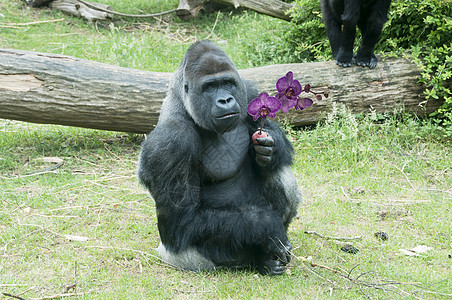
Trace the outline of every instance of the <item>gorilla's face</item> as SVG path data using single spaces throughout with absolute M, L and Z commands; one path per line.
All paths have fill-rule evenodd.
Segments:
M 226 56 L 223 52 L 218 53 L 211 51 L 201 55 L 195 60 L 186 64 L 184 75 L 184 103 L 187 110 L 197 124 L 204 129 L 220 133 L 232 130 L 242 120 L 246 117 L 246 96 L 244 84 L 240 78 L 234 65 Z

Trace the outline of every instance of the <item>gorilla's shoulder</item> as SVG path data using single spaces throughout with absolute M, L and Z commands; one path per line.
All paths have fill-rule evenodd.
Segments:
M 169 119 L 162 122 L 159 122 L 155 129 L 149 133 L 142 146 L 146 149 L 159 152 L 163 151 L 167 153 L 169 158 L 171 156 L 185 155 L 188 153 L 199 153 L 201 146 L 201 139 L 197 131 L 191 122 L 182 121 L 181 119 L 173 120 Z

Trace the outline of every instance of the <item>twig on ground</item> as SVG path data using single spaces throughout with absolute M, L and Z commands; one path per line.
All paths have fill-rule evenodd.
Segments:
M 7 26 L 26 26 L 40 24 L 45 23 L 49 23 L 65 21 L 65 19 L 63 18 L 59 18 L 61 19 L 47 20 L 38 21 L 23 23 L 2 23 L 5 25 L 0 26 L 0 27 Z M 21 27 L 16 27 L 19 28 Z
M 15 26 L 1 25 L 0 24 L 0 28 L 7 28 L 16 29 L 20 29 L 24 27 Z
M 427 190 L 425 191 L 433 192 L 437 192 L 451 194 L 452 196 L 452 191 L 450 190 L 444 190 L 429 188 L 424 190 Z
M 8 204 L 12 206 L 15 206 L 16 207 L 15 210 L 19 208 L 19 205 L 15 204 L 14 204 L 3 198 L 2 200 L 6 202 Z
M 298 148 L 301 149 L 310 149 L 308 150 L 315 149 L 325 149 L 329 147 L 323 146 L 318 146 L 316 147 L 297 147 L 298 150 Z
M 316 232 L 317 231 L 304 231 L 304 233 L 309 234 L 317 235 L 318 236 L 325 239 L 331 240 L 344 241 L 357 240 L 361 240 L 363 237 L 364 236 L 346 237 L 335 237 L 325 236 Z
M 343 186 L 341 186 L 341 189 L 343 194 L 346 198 L 350 200 L 350 198 L 346 193 Z
M 59 237 L 63 237 L 64 238 L 65 236 L 61 234 L 55 232 L 45 228 L 43 226 L 35 224 L 31 224 L 21 223 L 19 217 L 17 220 L 18 225 L 23 226 L 30 226 L 40 228 L 42 230 L 52 234 Z
M 394 167 L 403 174 L 407 181 L 415 192 L 419 193 L 419 192 L 414 186 L 410 179 L 409 179 L 407 175 L 404 171 L 405 170 L 401 169 L 396 165 L 388 161 L 386 161 L 386 162 Z
M 26 300 L 26 299 L 19 296 L 3 292 L 2 293 L 3 295 L 7 297 L 9 297 L 21 300 Z
M 360 278 L 371 273 L 372 272 L 365 272 L 359 275 L 355 278 L 350 277 L 352 273 L 359 265 L 354 266 L 351 270 L 346 273 L 340 271 L 327 266 L 315 263 L 312 261 L 312 257 L 305 258 L 305 257 L 294 256 L 292 252 L 292 256 L 298 260 L 307 264 L 303 264 L 307 269 L 312 271 L 323 278 L 325 277 L 320 275 L 309 267 L 316 267 L 327 270 L 341 277 L 358 286 L 367 298 L 368 297 L 362 289 L 364 287 L 371 288 L 388 292 L 391 292 L 403 297 L 408 296 L 414 297 L 416 299 L 422 299 L 415 294 L 423 293 L 434 294 L 434 295 L 451 297 L 452 294 L 438 292 L 428 289 L 421 287 L 419 283 L 400 282 L 391 280 L 386 280 L 378 278 L 377 282 L 368 281 L 362 280 Z M 401 286 L 413 286 L 419 288 L 412 292 L 408 291 L 401 288 Z M 333 284 L 334 282 L 329 279 L 325 278 L 326 280 Z
M 77 294 L 77 261 L 75 261 L 74 272 L 74 283 L 73 283 L 69 285 L 65 286 L 65 290 L 64 293 L 68 293 L 72 288 L 75 294 L 76 292 Z
M 219 16 L 221 11 L 218 11 L 215 22 L 214 23 L 214 24 L 210 33 L 205 39 L 209 39 L 213 34 L 215 28 L 217 24 Z
M 31 176 L 40 175 L 47 173 L 52 172 L 56 170 L 61 167 L 64 163 L 64 161 L 63 161 L 47 168 L 35 171 L 25 173 L 27 174 L 20 177 L 27 177 Z
M 31 298 L 28 300 L 44 300 L 61 298 L 66 297 L 77 297 L 82 296 L 95 291 L 96 290 L 90 290 L 90 291 L 82 293 L 63 293 L 50 296 L 46 296 L 37 298 Z
M 22 286 L 26 286 L 29 284 L 0 284 L 0 287 L 17 287 Z
M 16 296 L 20 296 L 26 293 L 35 288 L 33 285 L 31 288 L 29 288 L 26 290 L 16 295 Z
M 360 287 L 362 286 L 371 287 L 377 289 L 386 290 L 393 291 L 391 290 L 386 288 L 380 284 L 369 283 L 359 280 L 353 278 L 345 274 L 340 271 L 327 266 L 315 263 L 312 261 L 312 257 L 307 258 L 294 256 L 297 260 L 301 260 L 300 261 L 309 263 L 311 267 L 317 267 L 330 271 L 339 276 L 346 279 Z
M 143 268 L 142 264 L 140 260 L 134 258 L 133 261 L 135 261 L 139 264 L 138 265 L 140 272 L 141 275 L 143 272 Z
M 104 149 L 112 155 L 116 157 L 116 159 L 118 159 L 123 165 L 124 167 L 125 165 L 124 160 L 118 155 L 112 151 L 111 150 L 107 145 L 108 144 L 104 144 Z

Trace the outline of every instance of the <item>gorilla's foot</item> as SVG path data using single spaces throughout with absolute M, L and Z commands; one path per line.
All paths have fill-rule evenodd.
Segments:
M 346 62 L 342 61 L 336 60 L 336 64 L 339 66 L 344 67 L 350 67 L 352 65 L 352 61 L 351 60 L 349 61 L 344 61 Z
M 373 68 L 377 66 L 378 60 L 374 54 L 373 53 L 369 54 L 362 54 L 359 50 L 356 56 L 355 56 L 353 60 L 356 65 L 366 67 L 366 66 L 372 69 Z
M 336 58 L 336 65 L 346 68 L 351 67 L 354 61 L 353 60 L 353 56 L 351 55 L 341 55 Z
M 352 65 L 353 61 L 353 52 L 347 51 L 340 49 L 338 54 L 336 58 L 336 64 L 342 67 L 349 67 Z

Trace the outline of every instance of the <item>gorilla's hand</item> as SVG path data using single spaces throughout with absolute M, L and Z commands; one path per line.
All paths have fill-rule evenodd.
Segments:
M 267 259 L 269 260 L 262 261 L 256 268 L 258 272 L 262 275 L 282 275 L 285 271 L 285 265 L 281 263 L 281 261 L 273 259 Z
M 274 241 L 272 240 L 268 246 L 268 252 L 267 256 L 263 257 L 257 268 L 257 269 L 263 276 L 268 274 L 273 275 L 280 275 L 284 273 L 286 265 L 290 262 L 291 258 L 291 253 L 292 245 L 287 241 L 284 243 L 278 240 Z
M 292 246 L 288 240 L 287 241 L 283 243 L 282 241 L 278 240 L 270 242 L 270 245 L 273 244 L 273 246 L 270 246 L 270 254 L 274 254 L 272 258 L 281 261 L 282 265 L 286 265 L 290 262 L 291 258 L 291 252 Z
M 273 152 L 274 141 L 272 137 L 270 136 L 266 136 L 268 137 L 264 137 L 258 138 L 256 139 L 257 143 L 254 146 L 256 153 L 256 162 L 260 167 L 264 167 L 268 165 L 268 164 L 271 160 Z

